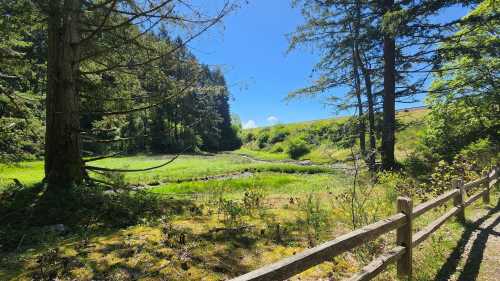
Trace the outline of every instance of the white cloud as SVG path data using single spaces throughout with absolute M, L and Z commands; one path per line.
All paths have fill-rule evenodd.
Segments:
M 278 124 L 279 119 L 275 116 L 272 115 L 267 118 L 268 123 L 270 123 L 272 125 L 276 124 L 277 122 Z
M 248 121 L 243 123 L 242 127 L 244 128 L 242 129 L 249 129 L 256 128 L 257 126 L 257 125 L 254 120 L 248 120 Z

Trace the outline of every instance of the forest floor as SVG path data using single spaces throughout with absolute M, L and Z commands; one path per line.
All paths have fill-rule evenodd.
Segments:
M 233 154 L 184 155 L 167 167 L 145 173 L 127 174 L 123 180 L 149 194 L 155 194 L 167 201 L 167 210 L 155 218 L 148 218 L 124 227 L 97 225 L 59 232 L 45 228 L 33 228 L 18 240 L 14 249 L 0 253 L 0 280 L 48 280 L 54 276 L 63 280 L 225 280 L 298 252 L 351 231 L 353 227 L 348 201 L 353 178 L 348 171 L 327 166 L 286 160 L 262 161 L 256 158 Z M 498 273 L 498 208 L 491 208 L 478 202 L 469 207 L 466 214 L 472 220 L 465 226 L 453 220 L 447 223 L 414 251 L 415 280 L 470 280 L 474 276 L 478 276 L 477 280 L 491 281 Z M 390 233 L 367 245 L 310 269 L 292 280 L 337 280 L 350 276 L 376 256 L 391 248 L 394 242 L 394 234 Z M 364 220 L 359 224 L 366 224 L 394 214 L 396 193 L 389 185 L 383 183 L 359 192 L 360 198 L 370 198 L 360 211 Z M 0 174 L 4 184 L 16 178 L 27 186 L 41 180 L 44 165 L 40 162 L 26 162 L 16 166 L 0 166 Z M 172 156 L 152 156 L 142 155 L 102 160 L 93 164 L 97 166 L 120 168 L 140 168 L 162 163 Z M 445 209 L 439 209 L 423 216 L 414 223 L 417 231 L 443 213 Z M 377 280 L 396 280 L 394 267 L 390 267 Z M 491 202 L 497 202 L 498 192 L 494 192 Z M 461 261 L 469 252 L 471 257 Z

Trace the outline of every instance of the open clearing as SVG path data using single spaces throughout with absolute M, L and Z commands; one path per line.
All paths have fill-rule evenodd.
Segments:
M 138 185 L 157 185 L 163 183 L 182 181 L 202 180 L 212 176 L 221 176 L 238 173 L 249 172 L 258 172 L 301 173 L 312 174 L 333 172 L 333 170 L 328 168 L 303 166 L 290 163 L 267 163 L 255 161 L 240 155 L 232 154 L 203 155 L 182 155 L 172 163 L 166 166 L 151 171 L 130 173 L 125 174 L 125 179 L 128 183 Z M 0 186 L 10 183 L 14 178 L 26 185 L 30 185 L 39 182 L 43 179 L 43 161 L 31 161 L 18 163 L 11 165 L 0 164 Z M 90 163 L 94 166 L 123 169 L 140 169 L 162 164 L 172 158 L 172 155 L 155 156 L 142 155 L 138 156 L 130 156 L 118 157 L 100 160 Z
M 346 199 L 352 184 L 352 175 L 323 166 L 307 166 L 281 161 L 256 161 L 242 155 L 225 153 L 213 155 L 183 155 L 170 165 L 154 171 L 127 174 L 124 180 L 145 192 L 155 194 L 167 202 L 164 216 L 156 219 L 145 219 L 140 223 L 132 226 L 111 228 L 87 227 L 67 235 L 44 229 L 34 229 L 38 236 L 35 242 L 28 237 L 21 241 L 15 251 L 3 256 L 1 261 L 0 280 L 29 280 L 46 276 L 53 270 L 65 278 L 81 280 L 225 280 L 336 237 L 352 230 L 349 205 Z M 416 250 L 415 261 L 417 268 L 428 268 L 424 271 L 417 270 L 415 280 L 433 280 L 443 272 L 442 266 L 460 241 L 460 235 L 471 230 L 452 221 Z M 391 233 L 366 246 L 306 271 L 293 280 L 338 280 L 358 270 L 375 255 L 391 247 L 394 237 Z M 363 195 L 370 198 L 366 206 L 366 224 L 394 213 L 394 197 L 396 193 L 387 186 L 380 184 L 373 187 Z M 2 166 L 2 184 L 8 184 L 15 178 L 29 186 L 41 180 L 43 169 L 42 162 L 26 162 L 15 166 Z M 96 166 L 118 168 L 142 168 L 163 163 L 172 156 L 143 156 L 120 157 L 92 162 Z M 422 226 L 439 215 L 439 210 L 416 221 L 416 227 Z M 395 280 L 394 268 L 379 276 L 379 280 Z

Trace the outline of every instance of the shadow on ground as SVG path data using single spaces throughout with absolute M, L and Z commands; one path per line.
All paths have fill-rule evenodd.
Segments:
M 491 209 L 488 213 L 479 219 L 473 222 L 468 221 L 464 224 L 465 229 L 457 245 L 448 258 L 446 262 L 437 274 L 435 280 L 438 281 L 448 281 L 456 272 L 462 258 L 466 259 L 462 270 L 456 280 L 459 281 L 473 281 L 477 279 L 488 239 L 491 235 L 499 236 L 500 234 L 493 229 L 500 223 L 500 217 L 497 218 L 485 228 L 480 227 L 484 223 L 496 213 L 500 211 L 500 200 L 495 207 Z M 473 238 L 474 240 L 470 248 L 470 250 L 466 247 Z

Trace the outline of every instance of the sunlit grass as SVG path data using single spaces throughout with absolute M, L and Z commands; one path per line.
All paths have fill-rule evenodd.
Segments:
M 196 180 L 208 176 L 221 175 L 251 171 L 257 172 L 266 171 L 292 173 L 316 173 L 331 172 L 333 171 L 325 167 L 303 166 L 286 163 L 266 163 L 256 162 L 238 155 L 232 154 L 218 154 L 209 156 L 203 155 L 183 155 L 170 164 L 160 168 L 148 171 L 124 173 L 126 181 L 132 184 L 148 184 L 152 182 L 163 182 L 189 180 Z M 4 186 L 9 183 L 15 178 L 25 185 L 31 185 L 41 181 L 44 175 L 42 160 L 41 161 L 23 162 L 12 165 L 0 164 L 0 186 Z M 129 156 L 109 158 L 89 163 L 89 165 L 108 168 L 123 169 L 141 169 L 159 165 L 171 159 L 172 155 L 160 155 L 156 156 L 148 155 L 140 155 L 136 156 Z
M 243 147 L 233 152 L 234 153 L 238 154 L 242 154 L 259 159 L 266 160 L 290 160 L 289 156 L 286 153 L 282 152 L 283 153 L 272 152 L 261 150 L 254 150 L 247 147 Z
M 12 183 L 13 179 L 17 179 L 22 183 L 29 186 L 39 182 L 43 180 L 44 174 L 44 166 L 43 161 L 32 161 L 28 162 L 23 162 L 12 164 L 0 164 L 0 188 L 7 184 Z
M 157 193 L 208 193 L 212 192 L 223 191 L 228 194 L 233 193 L 242 193 L 251 188 L 257 188 L 269 194 L 279 194 L 290 195 L 304 193 L 333 191 L 344 190 L 349 184 L 344 176 L 337 174 L 290 174 L 265 172 L 263 173 L 253 174 L 247 177 L 229 179 L 173 183 L 166 184 L 152 189 L 151 191 Z

